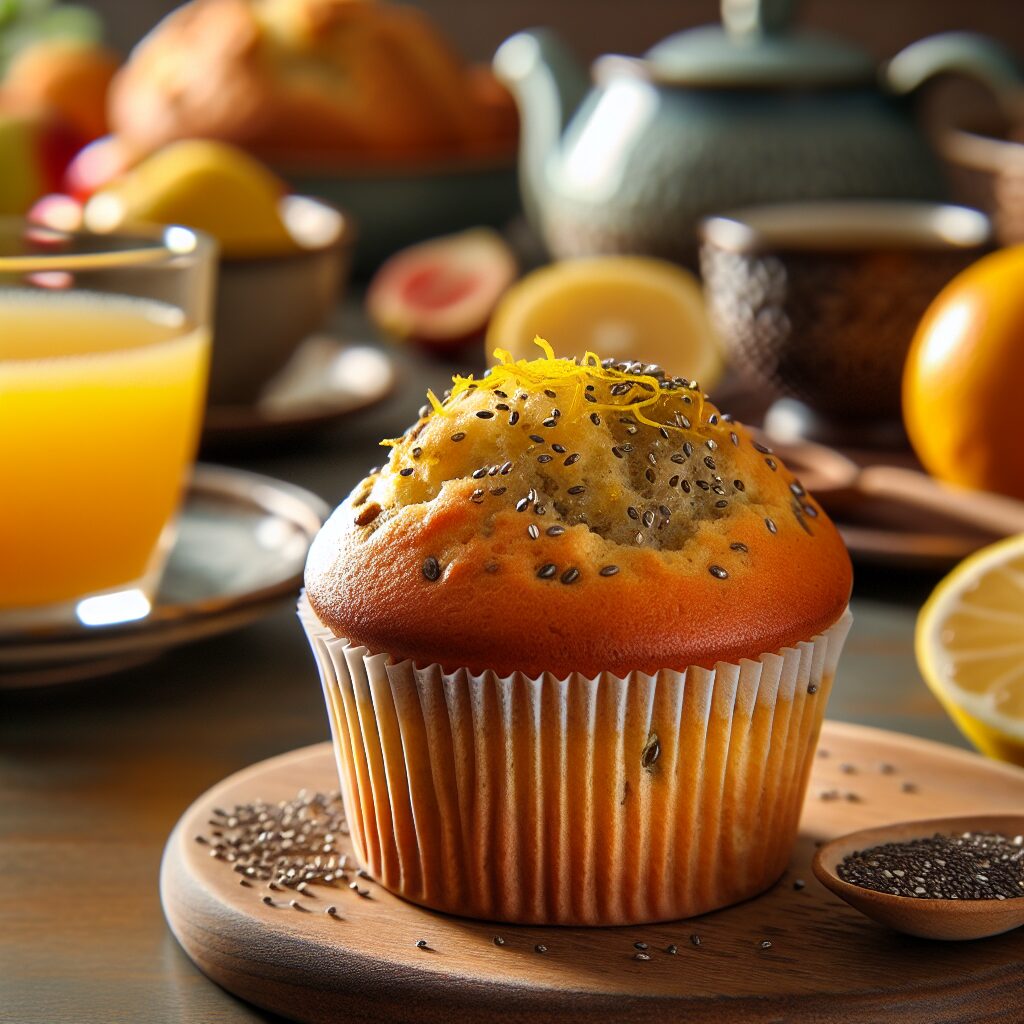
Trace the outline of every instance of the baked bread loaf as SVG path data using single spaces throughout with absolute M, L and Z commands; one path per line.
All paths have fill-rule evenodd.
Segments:
M 832 522 L 773 453 L 713 406 L 693 384 L 635 364 L 576 365 L 564 360 L 543 359 L 498 366 L 480 381 L 458 379 L 450 394 L 393 445 L 387 466 L 367 477 L 333 515 L 312 546 L 306 574 L 308 600 L 322 623 L 350 641 L 420 662 L 531 673 L 654 671 L 757 657 L 813 636 L 837 620 L 847 604 L 851 586 L 850 560 Z
M 181 137 L 209 137 L 238 144 L 269 160 L 293 164 L 369 164 L 407 159 L 427 161 L 462 155 L 512 154 L 518 125 L 512 99 L 485 69 L 467 67 L 421 12 L 413 8 L 365 0 L 192 0 L 166 17 L 139 45 L 113 83 L 110 96 L 111 127 L 134 151 L 142 154 Z

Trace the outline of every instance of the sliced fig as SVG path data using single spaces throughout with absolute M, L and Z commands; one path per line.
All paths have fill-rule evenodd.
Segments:
M 457 348 L 482 335 L 498 300 L 517 276 L 516 261 L 510 248 L 497 232 L 483 227 L 414 245 L 394 255 L 383 264 L 371 282 L 367 296 L 367 309 L 375 324 L 383 331 L 401 340 L 419 344 L 435 352 Z

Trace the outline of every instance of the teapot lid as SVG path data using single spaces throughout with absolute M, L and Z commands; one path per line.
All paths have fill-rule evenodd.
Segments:
M 875 61 L 867 52 L 826 34 L 804 30 L 790 31 L 794 0 L 721 0 L 723 26 L 711 25 L 676 33 L 651 48 L 643 58 L 646 74 L 662 84 L 698 87 L 721 87 L 814 88 L 864 83 L 875 79 Z

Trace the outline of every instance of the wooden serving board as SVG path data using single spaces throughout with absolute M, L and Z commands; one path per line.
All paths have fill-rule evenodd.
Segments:
M 1019 812 L 1024 806 L 1024 771 L 935 743 L 866 727 L 826 722 L 791 867 L 774 889 L 754 900 L 689 921 L 611 929 L 519 927 L 444 916 L 400 900 L 371 882 L 368 900 L 344 888 L 319 886 L 301 899 L 313 913 L 263 905 L 264 887 L 243 888 L 228 864 L 214 860 L 194 836 L 206 832 L 213 807 L 292 798 L 301 788 L 333 790 L 338 783 L 329 743 L 309 747 L 251 766 L 208 791 L 185 813 L 168 841 L 162 868 L 161 891 L 166 918 L 185 951 L 212 980 L 255 1004 L 304 1022 L 428 1024 L 432 1022 L 564 1024 L 587 1021 L 767 1024 L 771 1022 L 842 1022 L 852 1024 L 1020 1021 L 1024 971 L 1024 929 L 975 943 L 938 943 L 901 936 L 869 921 L 818 885 L 809 865 L 816 842 L 877 824 L 978 812 Z M 647 943 L 649 960 L 636 960 L 635 942 Z M 323 908 L 334 903 L 342 920 L 327 917 Z

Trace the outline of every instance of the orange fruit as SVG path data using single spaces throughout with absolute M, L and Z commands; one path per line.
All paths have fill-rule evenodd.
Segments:
M 906 362 L 903 381 L 903 414 L 910 442 L 925 468 L 935 477 L 965 487 L 995 491 L 1024 500 L 1024 398 L 1020 386 L 1024 376 L 1024 246 L 1016 246 L 986 256 L 955 277 L 933 301 L 919 325 Z
M 107 90 L 120 63 L 114 54 L 102 47 L 91 43 L 57 37 L 39 40 L 21 50 L 11 62 L 3 82 L 5 92 L 25 102 L 37 104 L 53 109 L 85 142 L 95 139 L 107 132 L 106 105 Z

